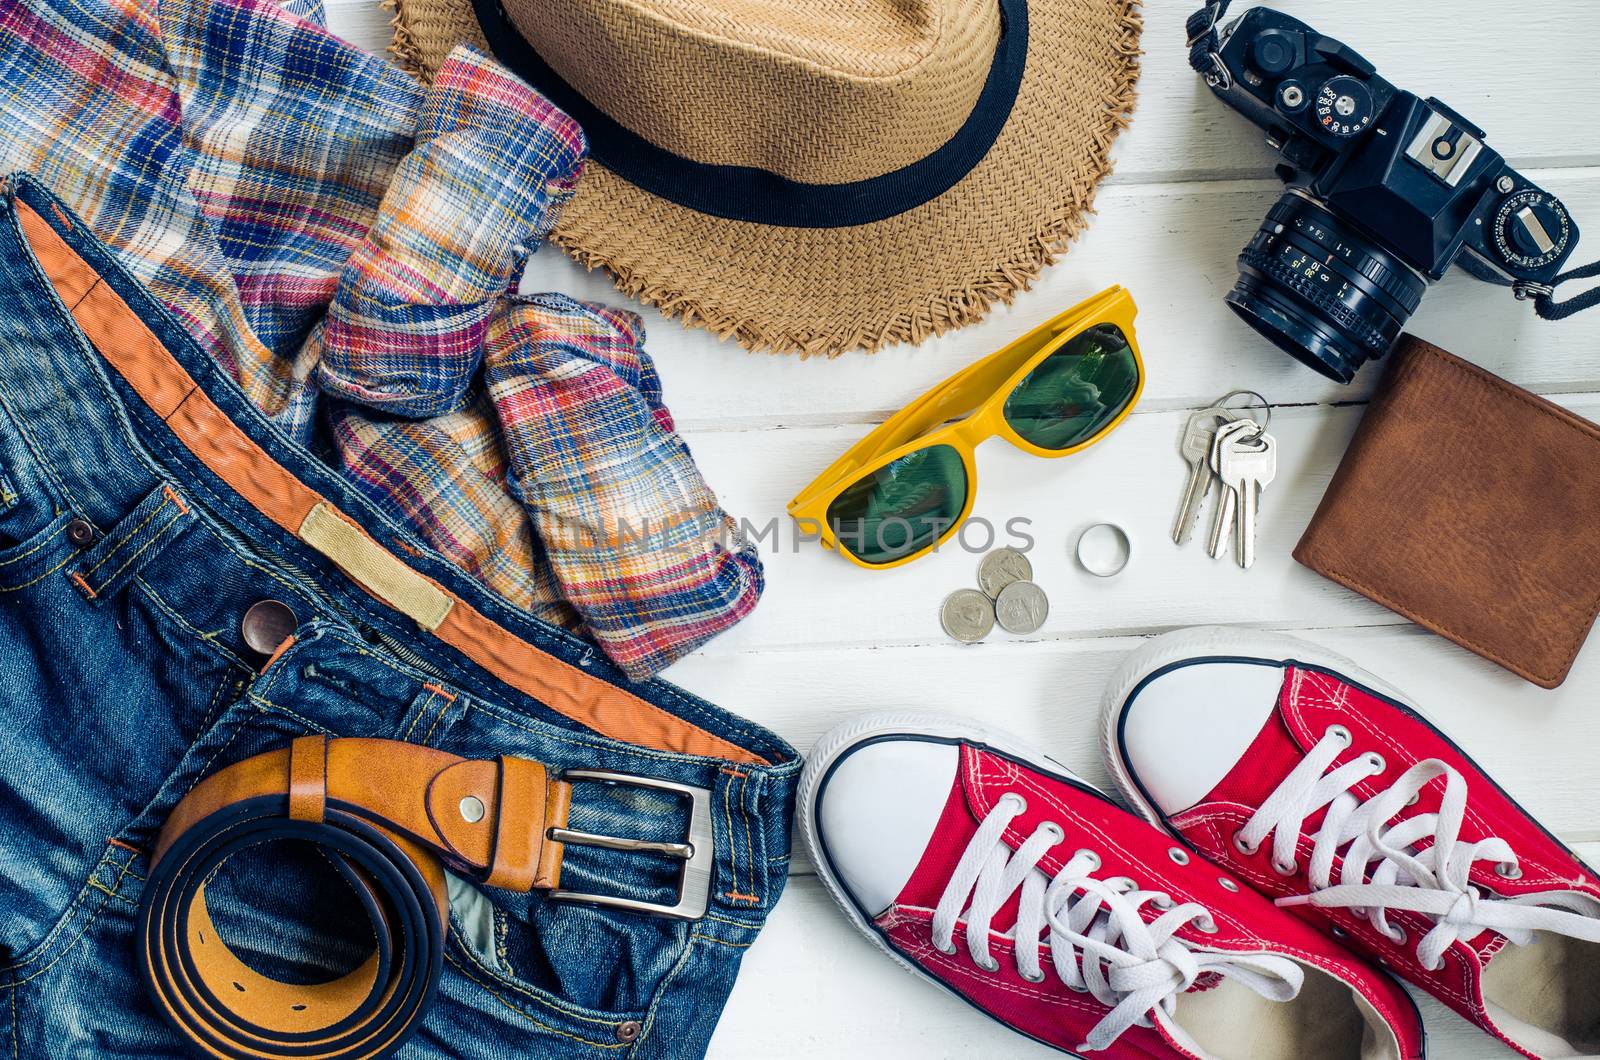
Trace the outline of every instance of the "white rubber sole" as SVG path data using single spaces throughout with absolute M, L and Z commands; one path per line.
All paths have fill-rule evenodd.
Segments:
M 822 782 L 834 764 L 856 746 L 881 737 L 902 734 L 924 736 L 982 744 L 1048 772 L 1064 776 L 1092 790 L 1099 791 L 1058 762 L 1013 734 L 956 716 L 922 712 L 887 712 L 863 715 L 826 732 L 808 757 L 801 777 L 797 799 L 796 826 L 809 857 L 830 896 L 860 932 L 903 969 L 946 992 L 953 992 L 949 986 L 926 972 L 892 948 L 844 890 L 823 849 L 816 825 L 816 802 Z
M 1426 715 L 1403 693 L 1345 656 L 1307 640 L 1286 634 L 1241 628 L 1212 626 L 1185 629 L 1156 637 L 1127 656 L 1112 675 L 1102 702 L 1102 745 L 1104 757 L 1119 793 L 1129 807 L 1152 823 L 1171 833 L 1160 810 L 1144 797 L 1122 753 L 1118 736 L 1122 714 L 1133 691 L 1156 672 L 1186 660 L 1212 657 L 1256 659 L 1271 663 L 1295 662 L 1336 671 L 1354 682 L 1399 702 L 1426 719 Z

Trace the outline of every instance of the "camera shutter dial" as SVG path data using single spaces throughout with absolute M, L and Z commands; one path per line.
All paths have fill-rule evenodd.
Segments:
M 1323 83 L 1318 90 L 1315 102 L 1315 111 L 1318 121 L 1327 132 L 1338 138 L 1348 138 L 1359 134 L 1369 127 L 1375 116 L 1375 104 L 1370 91 L 1362 81 L 1352 76 L 1339 75 Z
M 1506 197 L 1495 214 L 1494 248 L 1506 265 L 1517 271 L 1534 272 L 1549 266 L 1565 253 L 1571 238 L 1571 222 L 1564 205 L 1552 195 L 1536 189 L 1527 189 Z

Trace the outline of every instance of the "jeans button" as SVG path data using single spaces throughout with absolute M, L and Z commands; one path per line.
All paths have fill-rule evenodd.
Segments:
M 241 631 L 244 642 L 250 649 L 266 656 L 272 655 L 292 634 L 298 625 L 298 618 L 289 606 L 278 600 L 268 599 L 257 602 L 247 610 L 241 622 Z
M 617 1025 L 616 1034 L 619 1041 L 625 1043 L 630 1043 L 634 1041 L 640 1036 L 642 1029 L 642 1024 L 635 1020 L 628 1020 Z
M 66 533 L 69 540 L 75 547 L 83 548 L 93 543 L 95 535 L 94 528 L 85 518 L 75 518 L 66 525 Z

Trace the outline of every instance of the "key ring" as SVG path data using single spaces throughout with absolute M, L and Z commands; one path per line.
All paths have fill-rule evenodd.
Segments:
M 1226 408 L 1227 402 L 1236 397 L 1244 396 L 1256 398 L 1264 414 L 1263 420 L 1250 438 L 1251 442 L 1258 440 L 1268 431 L 1272 416 L 1272 406 L 1260 392 L 1249 389 L 1236 389 L 1225 395 L 1216 403 L 1217 407 Z M 1256 406 L 1247 405 L 1237 410 L 1249 414 L 1251 419 L 1255 418 L 1251 410 Z

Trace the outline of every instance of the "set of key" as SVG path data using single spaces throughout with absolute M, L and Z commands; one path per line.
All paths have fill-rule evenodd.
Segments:
M 1261 494 L 1276 473 L 1276 441 L 1256 420 L 1219 404 L 1199 411 L 1189 419 L 1179 449 L 1190 470 L 1172 533 L 1173 541 L 1181 547 L 1191 538 L 1205 500 L 1214 483 L 1218 487 L 1208 551 L 1212 558 L 1219 558 L 1231 537 L 1237 563 L 1247 569 L 1254 563 L 1257 518 Z

